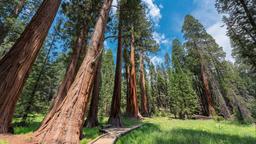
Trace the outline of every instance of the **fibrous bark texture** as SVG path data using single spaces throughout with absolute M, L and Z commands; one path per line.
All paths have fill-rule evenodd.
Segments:
M 47 123 L 52 117 L 55 113 L 60 104 L 62 103 L 66 96 L 68 91 L 72 84 L 76 75 L 78 67 L 79 67 L 78 63 L 79 57 L 83 48 L 85 45 L 85 39 L 87 32 L 87 27 L 88 26 L 84 25 L 81 31 L 78 35 L 75 46 L 73 48 L 72 54 L 70 58 L 70 61 L 65 74 L 64 78 L 61 83 L 55 96 L 54 97 L 48 113 L 45 117 L 42 123 L 41 122 L 41 126 L 39 129 L 43 128 L 43 125 L 47 124 Z
M 115 77 L 114 86 L 114 90 L 112 100 L 110 116 L 108 122 L 110 124 L 114 127 L 122 127 L 121 118 L 120 120 L 120 115 L 121 97 L 121 92 L 122 74 L 122 35 L 121 18 L 119 18 L 118 35 L 118 46 L 117 51 L 116 66 Z M 119 17 L 121 17 L 120 15 Z
M 129 111 L 128 116 L 135 118 L 139 118 L 138 119 L 142 118 L 142 117 L 139 112 L 137 96 L 136 80 L 136 76 L 135 61 L 135 47 L 134 45 L 135 41 L 134 36 L 134 32 L 131 32 L 131 39 L 130 43 L 131 47 L 130 56 L 130 63 L 131 67 L 130 74 L 130 79 L 129 81 L 130 85 L 129 89 L 130 87 L 130 93 L 129 91 L 130 97 L 129 95 L 131 105 L 131 109 Z
M 142 116 L 149 116 L 148 108 L 148 104 L 147 97 L 145 80 L 144 65 L 143 56 L 141 53 L 140 58 L 140 81 L 141 97 L 141 110 Z
M 216 114 L 215 110 L 213 106 L 213 102 L 211 93 L 210 89 L 208 76 L 207 74 L 205 65 L 202 62 L 201 64 L 201 77 L 204 91 L 204 95 L 206 99 L 206 101 L 205 105 L 207 105 L 208 116 L 214 116 Z
M 100 46 L 102 36 L 103 37 L 108 17 L 112 2 L 112 0 L 104 0 L 103 6 L 101 10 L 100 15 L 98 19 L 92 36 L 91 43 L 89 48 L 78 72 L 73 83 L 68 91 L 66 96 L 63 101 L 58 107 L 54 115 L 48 120 L 46 124 L 42 125 L 40 129 L 36 131 L 34 135 L 37 141 L 48 144 L 56 143 L 59 144 L 65 143 L 72 144 L 77 144 L 80 142 L 79 138 L 81 133 L 81 129 L 83 125 L 84 121 L 84 117 L 88 101 L 89 96 L 93 87 L 93 81 L 96 69 L 97 63 L 103 49 Z
M 96 75 L 95 75 L 93 88 L 91 100 L 90 107 L 87 118 L 85 127 L 91 128 L 95 127 L 99 125 L 98 118 L 98 110 L 99 100 L 100 90 L 101 74 L 102 57 L 102 53 L 101 55 L 98 62 L 97 66 Z M 103 44 L 103 39 L 102 41 L 102 46 Z
M 0 133 L 6 133 L 10 126 L 16 103 L 19 97 L 24 84 L 31 67 L 35 60 L 51 25 L 61 2 L 61 0 L 44 0 L 42 4 L 37 12 L 14 45 L 10 50 L 0 61 L 0 82 L 1 80 L 0 87 Z

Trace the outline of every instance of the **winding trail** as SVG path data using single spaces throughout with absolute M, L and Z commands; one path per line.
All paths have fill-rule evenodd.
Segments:
M 100 136 L 94 140 L 88 143 L 91 144 L 114 144 L 117 140 L 120 137 L 138 128 L 142 126 L 142 124 L 139 125 L 138 125 L 128 128 L 111 128 L 103 129 L 102 131 L 106 133 Z

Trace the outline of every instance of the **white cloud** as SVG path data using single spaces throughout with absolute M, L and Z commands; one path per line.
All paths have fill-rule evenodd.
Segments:
M 163 63 L 163 58 L 161 58 L 157 56 L 153 56 L 150 60 L 154 65 L 158 65 L 162 63 Z
M 222 21 L 222 16 L 219 14 L 218 13 L 215 7 L 215 1 L 213 0 L 193 0 L 194 4 L 197 6 L 195 10 L 192 13 L 193 17 L 194 16 L 205 26 L 208 33 L 211 34 L 218 44 L 223 47 L 223 49 L 226 53 L 226 60 L 228 60 L 232 62 L 234 62 L 234 58 L 231 56 L 232 52 L 232 48 L 230 42 L 230 40 L 228 36 L 226 36 L 226 27 L 222 27 L 222 25 L 224 25 Z
M 218 44 L 223 47 L 223 49 L 226 53 L 226 59 L 232 62 L 234 62 L 234 59 L 231 54 L 232 54 L 232 49 L 229 37 L 226 36 L 224 32 L 226 31 L 226 26 L 222 27 L 224 24 L 222 23 L 217 23 L 213 25 L 207 29 L 207 32 L 213 36 Z
M 161 33 L 153 32 L 153 37 L 155 41 L 159 44 L 162 44 L 169 45 L 171 41 L 167 38 L 166 37 L 165 35 Z
M 160 9 L 164 7 L 161 5 L 159 6 L 154 3 L 154 0 L 143 0 L 144 4 L 145 3 L 149 10 L 148 13 L 149 15 L 155 23 L 157 26 L 159 22 L 162 17 L 161 12 L 161 10 Z

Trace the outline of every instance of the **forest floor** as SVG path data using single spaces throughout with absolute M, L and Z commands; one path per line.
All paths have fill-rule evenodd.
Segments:
M 256 125 L 242 125 L 238 123 L 234 122 L 226 121 L 202 120 L 178 120 L 165 117 L 155 117 L 153 118 L 147 118 L 142 121 L 133 120 L 125 118 L 123 118 L 123 123 L 125 127 L 131 127 L 135 125 L 143 124 L 141 127 L 120 138 L 117 142 L 117 144 L 255 144 L 256 140 Z M 18 120 L 14 120 L 14 130 L 15 134 L 30 134 L 40 125 L 40 121 L 44 118 L 37 114 L 31 121 L 27 127 L 21 127 L 16 125 Z M 85 137 L 81 140 L 81 144 L 86 144 L 96 138 L 102 134 L 100 131 L 101 125 L 97 128 L 84 128 L 83 133 Z M 102 126 L 107 122 L 107 118 L 104 117 L 100 117 L 99 120 Z M 7 144 L 6 140 L 0 140 L 0 144 Z M 16 138 L 20 138 L 17 135 Z

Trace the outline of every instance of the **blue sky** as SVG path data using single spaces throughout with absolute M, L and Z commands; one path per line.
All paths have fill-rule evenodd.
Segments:
M 218 14 L 214 6 L 216 0 L 141 0 L 149 7 L 148 15 L 154 22 L 155 26 L 154 39 L 159 43 L 161 47 L 159 52 L 150 59 L 156 64 L 163 62 L 163 54 L 167 53 L 171 54 L 171 43 L 174 38 L 177 38 L 183 41 L 183 37 L 181 31 L 182 26 L 185 15 L 190 14 L 197 18 L 205 27 L 208 33 L 210 33 L 215 39 L 218 44 L 223 47 L 224 50 L 227 54 L 226 59 L 230 61 L 234 61 L 231 55 L 231 51 L 232 51 L 229 38 L 225 35 L 226 29 L 221 19 L 221 15 Z M 112 47 L 113 45 L 110 44 L 112 48 L 115 53 L 115 48 Z M 114 1 L 114 5 L 117 3 Z

